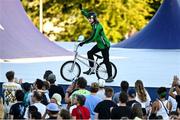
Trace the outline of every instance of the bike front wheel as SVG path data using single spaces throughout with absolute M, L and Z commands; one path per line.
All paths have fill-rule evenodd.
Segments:
M 76 62 L 72 61 L 68 61 L 66 62 L 61 66 L 60 73 L 63 79 L 67 81 L 71 81 L 75 78 L 80 76 L 81 70 L 80 65 Z
M 102 79 L 107 80 L 108 78 L 108 74 L 106 68 L 106 64 L 105 66 L 104 62 L 101 62 L 97 67 L 96 71 L 96 75 L 98 79 Z M 111 62 L 110 62 L 112 69 L 112 75 L 113 79 L 116 77 L 117 73 L 117 69 L 115 65 Z

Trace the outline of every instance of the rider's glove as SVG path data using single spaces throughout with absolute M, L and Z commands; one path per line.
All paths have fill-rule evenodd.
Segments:
M 80 45 L 78 46 L 83 46 L 84 44 L 84 42 L 82 42 L 78 44 Z
M 82 10 L 82 4 L 79 4 L 79 9 Z

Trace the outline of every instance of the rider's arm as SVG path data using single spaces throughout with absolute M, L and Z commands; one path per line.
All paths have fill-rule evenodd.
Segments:
M 81 12 L 88 20 L 89 14 L 89 13 L 87 9 L 82 9 Z

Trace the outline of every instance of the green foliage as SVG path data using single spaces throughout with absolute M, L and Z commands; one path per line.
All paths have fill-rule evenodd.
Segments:
M 126 34 L 127 34 L 133 30 L 138 31 L 146 25 L 157 9 L 161 0 L 48 0 L 43 0 L 43 12 L 44 34 L 48 36 L 50 39 L 68 41 L 76 40 L 78 36 L 82 34 L 85 35 L 86 38 L 90 36 L 91 31 L 91 27 L 87 20 L 81 13 L 78 7 L 81 2 L 83 7 L 96 12 L 98 16 L 98 19 L 102 24 L 106 33 L 108 38 L 113 42 L 118 42 L 124 39 Z M 39 27 L 39 0 L 22 0 L 23 5 L 28 15 L 36 26 Z M 153 5 L 154 1 L 157 3 Z

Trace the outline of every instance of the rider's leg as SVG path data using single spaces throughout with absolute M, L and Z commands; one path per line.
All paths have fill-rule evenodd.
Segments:
M 93 55 L 101 50 L 96 46 L 98 45 L 95 45 L 92 49 L 87 52 L 88 59 L 94 60 L 94 59 Z M 90 61 L 89 60 L 89 64 L 91 68 L 94 67 L 94 63 Z M 87 70 L 89 71 L 83 72 L 85 74 L 89 74 L 91 71 L 91 69 Z
M 113 80 L 112 75 L 112 67 L 109 60 L 109 48 L 109 47 L 102 50 L 101 51 L 104 59 L 104 63 L 105 63 L 108 75 L 109 82 L 110 81 L 112 81 Z

